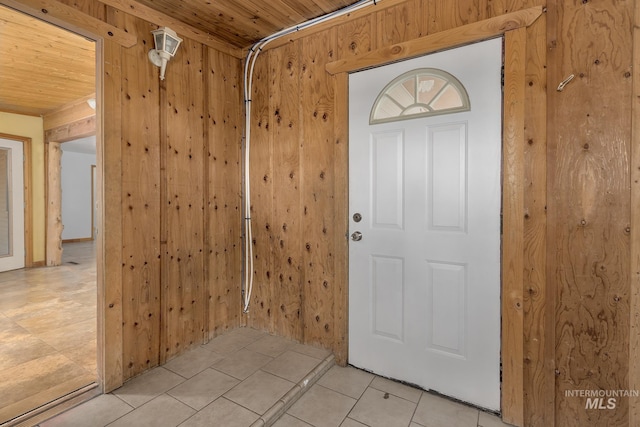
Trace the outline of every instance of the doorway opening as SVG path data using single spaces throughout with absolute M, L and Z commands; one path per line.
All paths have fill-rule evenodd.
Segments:
M 96 127 L 96 101 L 101 104 L 97 81 L 99 65 L 97 52 L 98 41 L 51 24 L 12 8 L 0 6 L 0 12 L 3 23 L 1 56 L 4 83 L 0 87 L 1 108 L 7 120 L 0 121 L 0 131 L 29 139 L 31 152 L 24 155 L 32 170 L 25 170 L 25 182 L 29 184 L 25 205 L 31 208 L 25 217 L 26 268 L 0 273 L 0 329 L 4 344 L 0 349 L 0 423 L 18 423 L 62 401 L 82 394 L 99 386 L 97 367 L 97 316 L 98 264 L 93 237 L 91 193 L 86 203 L 90 223 L 86 241 L 72 238 L 63 244 L 62 237 L 49 239 L 48 222 L 59 220 L 62 232 L 62 203 L 55 203 L 56 193 L 48 190 L 61 186 L 61 164 L 52 168 L 51 147 L 93 134 L 94 146 L 100 147 L 101 136 Z M 102 166 L 93 159 L 97 171 L 94 176 L 89 165 L 82 180 L 92 188 L 92 177 L 102 174 Z M 57 263 L 48 264 L 49 254 L 59 252 L 62 256 Z M 78 219 L 71 217 L 67 231 Z M 95 220 L 95 228 L 100 229 L 100 220 Z M 77 189 L 64 191 L 73 196 Z

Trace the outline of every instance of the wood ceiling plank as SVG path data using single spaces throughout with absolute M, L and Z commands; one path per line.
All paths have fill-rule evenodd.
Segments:
M 229 32 L 237 36 L 234 45 L 238 46 L 238 38 L 242 39 L 241 44 L 249 40 L 258 40 L 262 38 L 266 35 L 275 33 L 282 27 L 270 20 L 268 16 L 264 16 L 244 5 L 234 2 L 216 2 L 208 6 L 207 10 L 199 9 L 192 9 L 191 16 L 184 18 L 194 25 L 198 25 L 205 30 L 210 30 L 214 27 L 216 33 L 220 33 L 220 28 L 215 27 L 216 23 Z M 174 8 L 172 2 L 162 2 L 169 11 Z M 149 4 L 151 0 L 140 0 Z M 159 3 L 154 1 L 154 5 Z
M 191 8 L 187 7 L 182 3 L 160 1 L 138 0 L 138 3 L 170 16 L 186 25 L 190 26 L 201 33 L 210 34 L 215 28 L 215 38 L 222 43 L 237 46 L 241 45 L 242 41 L 251 37 L 243 32 L 244 30 L 237 25 L 238 17 L 222 11 L 218 6 L 218 3 L 208 5 L 206 11 L 204 9 L 195 7 Z
M 284 4 L 288 4 L 289 6 L 297 8 L 302 15 L 306 16 L 319 16 L 325 12 L 312 0 L 280 0 Z
M 270 33 L 276 32 L 279 27 L 266 19 L 234 4 L 218 2 L 207 12 L 203 11 L 186 18 L 194 25 L 201 27 L 204 31 L 213 31 L 222 37 L 226 37 L 235 46 L 242 46 L 243 41 L 258 39 L 262 38 L 265 32 Z M 227 35 L 232 33 L 233 37 Z
M 26 113 L 42 115 L 50 111 L 95 92 L 95 43 L 77 34 L 70 32 L 31 16 L 0 5 L 0 73 L 2 80 L 0 87 L 0 102 L 3 109 L 22 114 Z
M 317 17 L 355 3 L 355 0 L 271 0 L 267 2 L 260 0 L 238 0 L 230 1 L 212 0 L 208 2 L 204 2 L 197 0 L 125 0 L 132 3 L 136 3 L 162 14 L 169 15 L 201 32 L 212 34 L 222 41 L 229 43 L 238 48 L 250 45 L 285 28 L 291 27 Z M 115 0 L 104 0 L 107 2 Z
M 95 91 L 95 43 L 83 37 L 61 30 L 38 18 L 57 23 L 65 20 L 85 35 L 95 34 L 97 28 L 101 35 L 113 29 L 114 36 L 103 36 L 110 38 L 123 35 L 136 42 L 124 29 L 118 29 L 88 16 L 80 11 L 57 0 L 0 0 L 0 5 L 8 5 L 14 9 L 27 10 L 37 17 L 27 15 L 2 7 L 17 16 L 6 18 L 4 11 L 0 9 L 0 72 L 3 76 L 3 83 L 0 87 L 0 101 L 4 107 L 42 114 Z M 292 26 L 355 2 L 355 0 L 274 0 L 267 2 L 256 0 L 212 0 L 206 3 L 199 0 L 99 0 L 104 4 L 160 26 L 170 26 L 180 34 L 237 58 L 244 58 L 243 46 L 247 46 L 286 27 Z M 29 96 L 24 93 L 24 87 L 34 88 Z M 385 0 L 384 4 L 391 4 L 400 0 Z M 4 78 L 12 74 L 18 75 L 16 79 Z M 73 71 L 65 71 L 69 64 L 73 65 Z M 17 86 L 13 90 L 8 85 Z
M 227 53 L 235 57 L 241 58 L 243 56 L 241 51 L 218 40 L 215 34 L 211 34 L 197 29 L 173 17 L 154 9 L 140 2 L 129 0 L 100 0 L 101 2 L 131 15 L 160 26 L 168 26 L 178 33 L 222 52 Z
M 262 18 L 272 23 L 281 29 L 289 27 L 298 23 L 303 22 L 309 18 L 300 13 L 296 10 L 285 3 L 281 1 L 265 2 L 261 2 L 238 0 L 236 4 L 244 5 L 244 8 L 252 12 L 257 16 Z
M 313 0 L 313 4 L 314 3 L 325 13 L 329 13 L 356 2 L 343 1 L 327 0 Z

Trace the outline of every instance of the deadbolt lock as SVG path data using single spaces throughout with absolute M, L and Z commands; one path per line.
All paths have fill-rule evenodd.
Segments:
M 362 220 L 362 215 L 359 213 L 355 213 L 353 216 L 353 218 L 354 222 L 358 223 L 359 222 Z

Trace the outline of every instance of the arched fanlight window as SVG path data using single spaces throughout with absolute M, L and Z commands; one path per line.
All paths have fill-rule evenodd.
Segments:
M 458 79 L 443 70 L 427 68 L 423 68 L 410 71 L 397 77 L 384 88 L 378 96 L 373 106 L 370 116 L 370 124 L 389 122 L 406 119 L 458 112 L 471 110 L 468 94 Z

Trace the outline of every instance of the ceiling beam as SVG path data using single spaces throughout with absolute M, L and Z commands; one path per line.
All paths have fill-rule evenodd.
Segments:
M 88 102 L 92 98 L 95 102 L 96 94 L 92 94 L 90 95 L 79 99 L 47 113 L 43 117 L 43 126 L 45 131 L 60 127 L 83 119 L 87 119 L 95 116 L 95 110 L 91 108 Z
M 48 130 L 45 133 L 45 142 L 55 142 L 62 143 L 94 135 L 96 134 L 96 118 L 94 116 L 88 118 L 79 120 L 65 125 Z
M 137 42 L 137 37 L 80 11 L 55 0 L 0 0 L 0 4 L 23 12 L 47 22 L 71 29 L 89 38 L 93 36 L 99 36 L 106 40 L 111 40 L 119 44 L 124 47 L 129 47 L 134 46 Z
M 179 20 L 147 6 L 132 0 L 99 0 L 100 2 L 141 19 L 159 26 L 165 26 L 169 27 L 178 33 L 188 38 L 201 43 L 219 51 L 238 58 L 244 58 L 242 50 L 231 46 L 208 33 L 199 30 Z

